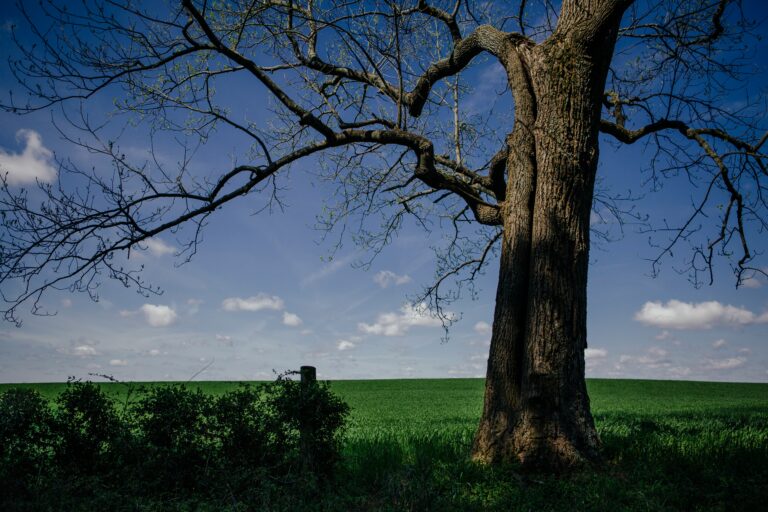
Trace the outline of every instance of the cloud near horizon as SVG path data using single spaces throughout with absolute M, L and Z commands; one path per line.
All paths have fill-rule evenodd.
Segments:
M 661 328 L 682 330 L 689 329 L 710 329 L 716 326 L 727 326 L 734 327 L 758 324 L 768 323 L 768 312 L 758 315 L 746 309 L 729 305 L 725 305 L 717 301 L 710 301 L 698 303 L 687 303 L 673 299 L 664 304 L 660 301 L 648 301 L 635 315 L 635 320 L 647 325 Z
M 587 348 L 584 352 L 585 359 L 590 360 L 599 359 L 607 357 L 608 353 L 606 349 L 596 348 Z
M 421 303 L 416 305 L 407 304 L 402 307 L 399 313 L 392 312 L 380 314 L 375 324 L 358 323 L 358 330 L 363 333 L 387 336 L 403 336 L 413 327 L 419 326 L 424 327 L 434 327 L 443 325 L 441 320 L 432 314 L 425 303 Z
M 45 183 L 50 183 L 56 179 L 57 171 L 53 164 L 53 152 L 43 145 L 42 138 L 38 132 L 30 129 L 21 129 L 16 132 L 17 141 L 24 144 L 24 149 L 19 153 L 8 152 L 0 147 L 0 174 L 7 175 L 7 181 L 9 185 L 15 185 L 32 184 L 38 181 Z

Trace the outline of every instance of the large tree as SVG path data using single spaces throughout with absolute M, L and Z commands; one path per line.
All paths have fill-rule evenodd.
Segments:
M 193 254 L 206 217 L 240 196 L 262 194 L 278 202 L 279 178 L 295 161 L 312 158 L 337 185 L 342 198 L 325 218 L 329 226 L 376 214 L 385 216 L 380 230 L 361 229 L 355 237 L 375 252 L 386 245 L 406 217 L 427 223 L 433 214 L 447 219 L 454 233 L 441 257 L 436 282 L 425 292 L 440 313 L 443 282 L 471 279 L 498 252 L 498 281 L 482 418 L 472 447 L 475 459 L 488 462 L 518 460 L 528 467 L 560 468 L 598 458 L 599 444 L 585 386 L 586 300 L 591 211 L 594 203 L 601 134 L 619 144 L 647 142 L 654 177 L 681 172 L 701 188 L 700 200 L 680 225 L 663 228 L 674 233 L 660 249 L 660 257 L 685 240 L 693 246 L 688 268 L 694 277 L 711 269 L 714 255 L 732 256 L 737 282 L 755 270 L 749 239 L 766 227 L 765 117 L 731 91 L 749 68 L 749 28 L 738 2 L 723 0 L 579 0 L 478 3 L 463 1 L 180 0 L 161 7 L 158 2 L 87 0 L 75 5 L 53 0 L 33 13 L 20 1 L 26 22 L 11 69 L 28 96 L 7 99 L 4 108 L 23 114 L 59 106 L 59 117 L 72 123 L 61 134 L 112 165 L 112 171 L 83 169 L 63 160 L 58 184 L 42 184 L 34 194 L 6 184 L 0 206 L 3 218 L 0 270 L 6 318 L 16 320 L 20 304 L 37 305 L 43 291 L 55 287 L 89 292 L 101 274 L 152 291 L 120 255 L 164 232 L 190 226 L 186 255 Z M 131 161 L 120 151 L 113 124 L 94 121 L 105 100 L 114 98 L 112 109 L 151 129 L 150 137 L 176 132 L 183 147 L 204 146 L 214 130 L 247 140 L 236 166 L 192 173 L 188 157 L 173 169 L 159 161 Z M 471 88 L 494 71 L 505 74 L 507 99 L 490 94 L 470 106 L 462 104 Z M 240 90 L 236 103 L 216 90 Z M 708 217 L 712 232 L 700 228 L 699 217 Z M 604 203 L 620 216 L 617 203 Z

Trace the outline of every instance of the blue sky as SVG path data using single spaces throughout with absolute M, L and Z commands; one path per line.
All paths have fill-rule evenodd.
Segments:
M 493 263 L 479 280 L 476 300 L 462 299 L 448 308 L 458 316 L 446 343 L 440 323 L 407 301 L 432 279 L 436 259 L 431 248 L 443 234 L 437 229 L 430 236 L 408 225 L 367 269 L 355 268 L 367 256 L 346 239 L 329 262 L 333 248 L 312 226 L 332 188 L 312 179 L 313 160 L 295 166 L 284 184 L 285 210 L 253 215 L 260 205 L 251 197 L 230 204 L 211 217 L 196 257 L 180 268 L 174 254 L 181 246 L 171 233 L 161 236 L 131 258 L 145 266 L 145 278 L 164 290 L 163 295 L 144 297 L 114 282 L 103 282 L 97 303 L 82 295 L 59 292 L 47 294 L 43 302 L 58 315 L 40 318 L 24 313 L 22 328 L 0 324 L 0 382 L 64 381 L 68 376 L 87 377 L 89 373 L 110 374 L 121 380 L 243 380 L 272 378 L 272 370 L 294 369 L 303 364 L 315 364 L 322 379 L 483 377 L 490 333 L 496 273 Z M 720 263 L 714 285 L 696 289 L 674 270 L 675 260 L 665 262 L 659 276 L 652 279 L 649 259 L 656 255 L 645 236 L 628 228 L 622 240 L 593 246 L 589 283 L 587 377 L 768 382 L 768 283 L 762 278 L 750 279 L 738 290 L 726 264 Z M 20 186 L 35 176 L 43 179 L 57 172 L 53 156 L 87 164 L 89 156 L 66 143 L 53 127 L 48 112 L 21 117 L 0 113 L 0 162 Z M 646 190 L 642 146 L 619 150 L 602 143 L 600 174 L 614 190 Z M 638 208 L 659 218 L 680 219 L 688 210 L 693 193 L 682 180 L 672 181 L 661 191 L 638 201 Z M 238 149 L 233 139 L 215 136 L 194 164 L 199 166 L 227 164 L 227 155 Z M 10 47 L 9 27 L 18 15 L 4 5 L 0 12 L 0 56 L 4 62 Z M 146 155 L 146 140 L 136 133 L 124 141 L 124 150 Z M 483 62 L 472 73 L 493 80 L 499 68 Z M 6 67 L 2 69 L 0 83 L 3 94 L 14 87 Z M 765 67 L 758 69 L 757 90 L 765 94 Z M 159 153 L 175 159 L 173 145 L 159 146 Z M 768 250 L 765 240 L 756 241 L 757 249 Z M 476 90 L 465 104 L 485 93 Z

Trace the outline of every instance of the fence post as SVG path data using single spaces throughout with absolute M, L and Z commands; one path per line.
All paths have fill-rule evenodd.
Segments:
M 316 380 L 316 368 L 313 366 L 300 366 L 300 378 L 302 384 L 307 385 L 314 383 Z
M 304 471 L 308 471 L 314 473 L 316 469 L 316 463 L 314 454 L 312 449 L 313 439 L 312 427 L 307 420 L 307 416 L 312 417 L 314 412 L 306 410 L 308 397 L 313 396 L 309 392 L 316 383 L 316 368 L 313 366 L 300 366 L 300 380 L 302 399 L 302 405 L 303 409 L 300 413 L 299 423 L 300 437 L 300 451 L 302 458 L 302 464 Z

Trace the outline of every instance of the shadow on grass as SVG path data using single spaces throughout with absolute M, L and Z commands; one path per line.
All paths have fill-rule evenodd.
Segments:
M 515 510 L 589 511 L 644 510 L 754 511 L 762 509 L 768 499 L 768 413 L 756 413 L 726 410 L 708 414 L 700 413 L 646 416 L 621 413 L 597 415 L 596 420 L 604 446 L 605 464 L 598 468 L 590 468 L 564 476 L 520 476 L 514 466 L 490 467 L 472 463 L 468 458 L 472 432 L 468 430 L 434 435 L 400 435 L 391 433 L 372 438 L 349 439 L 346 443 L 338 490 L 350 508 L 361 510 L 454 510 L 458 511 Z

